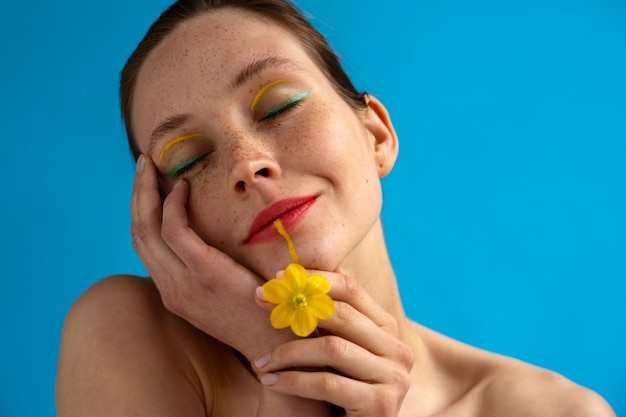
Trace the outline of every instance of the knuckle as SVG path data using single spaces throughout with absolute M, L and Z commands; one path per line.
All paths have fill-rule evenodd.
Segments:
M 355 320 L 356 311 L 353 307 L 348 304 L 344 302 L 335 302 L 335 313 L 338 318 L 342 321 L 351 322 Z
M 330 394 L 336 392 L 338 388 L 338 383 L 336 378 L 332 374 L 326 373 L 320 373 L 315 384 L 317 389 L 321 394 L 325 396 Z
M 370 408 L 376 413 L 373 415 L 382 416 L 397 416 L 400 406 L 405 395 L 405 392 L 398 396 L 398 392 L 390 387 L 382 388 L 380 394 L 373 397 L 373 401 Z
M 358 283 L 355 279 L 350 276 L 346 275 L 342 275 L 343 277 L 344 291 L 345 289 L 346 294 L 355 295 L 359 293 L 361 289 L 360 285 Z
M 171 292 L 167 292 L 161 293 L 161 299 L 164 306 L 167 310 L 179 316 L 181 312 L 181 301 L 179 296 L 177 292 Z
M 407 344 L 400 342 L 398 345 L 398 349 L 397 355 L 399 363 L 403 366 L 408 373 L 413 367 L 415 359 L 415 355 L 413 351 Z
M 323 338 L 323 348 L 329 357 L 334 358 L 338 358 L 345 357 L 350 349 L 344 339 L 336 336 L 328 336 Z
M 383 325 L 384 328 L 391 334 L 397 336 L 399 331 L 399 328 L 397 320 L 392 316 L 389 313 L 385 318 Z
M 141 223 L 133 222 L 131 225 L 131 235 L 133 244 L 136 248 L 138 243 L 146 241 L 149 235 L 149 226 L 145 223 Z
M 165 221 L 162 225 L 161 230 L 161 237 L 164 241 L 169 243 L 175 241 L 175 240 L 178 235 L 178 229 L 171 224 L 166 222 Z
M 410 378 L 408 373 L 403 370 L 397 369 L 391 373 L 392 386 L 397 388 L 395 390 L 402 398 L 406 393 L 410 386 Z
M 393 412 L 391 402 L 388 397 L 388 393 L 382 393 L 382 395 L 378 395 L 373 398 L 370 408 L 373 412 L 373 415 L 380 416 L 390 416 L 394 415 Z

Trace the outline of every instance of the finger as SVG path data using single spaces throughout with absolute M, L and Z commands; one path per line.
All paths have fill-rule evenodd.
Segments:
M 158 188 L 157 172 L 154 165 L 149 157 L 142 156 L 144 166 L 135 176 L 131 201 L 131 233 L 133 241 L 133 245 L 149 272 L 155 270 L 158 266 L 162 266 L 171 273 L 183 269 L 183 264 L 171 250 L 161 237 L 162 204 Z
M 334 301 L 335 312 L 329 319 L 318 321 L 318 326 L 322 333 L 339 336 L 345 339 L 345 343 L 358 346 L 371 354 L 378 355 L 398 362 L 407 370 L 412 369 L 414 358 L 413 352 L 408 346 L 395 336 L 380 327 L 367 317 L 347 303 L 340 301 Z M 258 305 L 267 310 L 271 310 L 276 306 L 265 301 L 262 287 L 258 287 L 256 291 L 256 301 Z M 334 351 L 344 345 L 332 339 L 328 339 L 321 343 L 335 343 L 329 346 L 330 352 L 334 355 Z M 318 366 L 336 366 L 322 363 Z
M 334 335 L 342 337 L 374 354 L 390 359 L 401 364 L 407 370 L 411 369 L 413 365 L 413 352 L 407 345 L 394 335 L 379 326 L 369 318 L 346 302 L 340 301 L 335 301 L 335 313 L 329 318 L 325 320 L 320 320 L 318 326 Z
M 134 179 L 132 196 L 131 197 L 131 214 L 133 218 L 157 218 L 160 224 L 161 208 L 161 201 L 158 189 L 158 181 L 155 167 L 150 157 L 141 155 L 138 161 L 137 171 Z
M 277 305 L 267 302 L 264 296 L 264 290 L 262 286 L 258 286 L 255 291 L 255 301 L 257 305 L 264 309 L 268 311 L 271 311 Z
M 388 374 L 394 365 L 382 357 L 376 356 L 365 349 L 343 338 L 332 335 L 322 337 L 303 339 L 284 343 L 273 350 L 270 355 L 259 358 L 255 363 L 260 373 L 268 373 L 293 368 L 332 368 L 352 378 L 368 382 L 383 382 L 389 379 Z
M 315 271 L 328 277 L 331 282 L 331 293 L 334 297 L 335 313 L 329 318 L 318 322 L 319 329 L 344 338 L 376 355 L 395 360 L 402 364 L 405 369 L 411 369 L 413 365 L 413 351 L 397 337 L 397 331 L 389 331 L 390 327 L 395 328 L 395 320 L 384 310 L 352 279 L 343 274 L 334 274 L 321 271 Z M 257 290 L 256 298 L 258 305 L 270 311 L 274 306 L 266 302 L 262 290 Z M 353 303 L 372 316 L 367 316 L 349 303 Z M 392 325 L 380 326 L 384 321 L 391 321 Z M 335 285 L 333 293 L 333 283 L 340 285 Z M 348 301 L 336 300 L 342 298 Z
M 397 415 L 408 387 L 408 378 L 404 378 L 399 384 L 394 386 L 388 385 L 370 384 L 329 372 L 284 371 L 277 373 L 264 374 L 260 376 L 260 380 L 268 389 L 285 394 L 332 403 L 344 409 L 349 416 L 386 416 Z
M 235 282 L 227 287 L 233 290 L 240 290 L 245 287 L 249 293 L 263 281 L 222 251 L 207 244 L 189 225 L 187 210 L 187 203 L 189 192 L 189 184 L 184 181 L 177 181 L 165 201 L 163 207 L 163 222 L 161 232 L 162 238 L 192 273 L 202 274 L 206 275 L 207 266 L 210 265 L 212 277 L 233 277 Z
M 344 408 L 346 403 L 351 403 L 367 396 L 366 385 L 361 382 L 340 375 L 322 371 L 316 372 L 287 371 L 276 373 L 269 373 L 260 375 L 260 381 L 273 391 L 300 397 L 314 399 L 320 401 L 326 401 Z
M 217 249 L 210 246 L 199 237 L 189 225 L 187 210 L 187 202 L 189 194 L 189 184 L 185 181 L 179 179 L 175 184 L 168 196 L 166 198 L 163 205 L 163 216 L 161 232 L 161 236 L 175 254 L 192 270 L 198 270 L 205 267 L 208 264 L 220 271 L 220 266 L 227 264 L 231 268 L 230 258 Z
M 372 321 L 378 326 L 384 329 L 395 336 L 398 328 L 395 318 L 379 305 L 361 285 L 352 277 L 346 274 L 340 267 L 337 272 L 331 273 L 323 271 L 310 271 L 310 273 L 318 273 L 324 275 L 331 284 L 331 288 L 328 294 L 335 300 L 339 301 L 343 301 L 347 303 Z

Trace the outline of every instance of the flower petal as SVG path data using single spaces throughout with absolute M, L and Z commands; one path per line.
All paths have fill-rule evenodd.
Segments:
M 335 311 L 335 307 L 332 298 L 325 294 L 319 294 L 307 297 L 307 309 L 311 314 L 320 319 L 326 319 L 330 318 Z
M 318 322 L 317 318 L 312 314 L 308 308 L 296 310 L 291 326 L 292 331 L 297 335 L 303 337 L 307 337 L 316 329 Z
M 274 328 L 280 329 L 288 327 L 294 322 L 294 316 L 297 311 L 293 306 L 292 301 L 278 304 L 272 311 L 270 317 L 270 322 Z
M 289 288 L 285 280 L 279 278 L 275 278 L 270 280 L 263 284 L 263 295 L 267 301 L 273 304 L 280 304 L 284 302 L 288 301 L 292 298 L 293 290 Z
M 320 294 L 318 293 L 324 294 L 328 293 L 331 287 L 329 282 L 326 277 L 320 274 L 311 274 L 308 278 L 307 282 L 306 293 L 307 295 Z
M 294 291 L 296 291 L 304 289 L 308 278 L 307 270 L 302 266 L 295 263 L 291 263 L 285 270 L 282 278 L 288 280 L 290 285 Z

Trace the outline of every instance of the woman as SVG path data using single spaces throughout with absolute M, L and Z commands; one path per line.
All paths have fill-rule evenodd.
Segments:
M 386 109 L 376 98 L 356 91 L 324 40 L 289 3 L 282 0 L 180 1 L 173 5 L 153 25 L 124 68 L 121 83 L 122 108 L 131 148 L 138 160 L 132 203 L 134 245 L 152 279 L 127 276 L 110 277 L 93 286 L 75 303 L 66 320 L 58 371 L 57 404 L 59 416 L 85 415 L 214 416 L 346 415 L 350 416 L 521 415 L 613 416 L 611 409 L 599 396 L 553 373 L 458 343 L 413 322 L 404 315 L 380 220 L 382 197 L 379 179 L 393 169 L 399 143 Z M 295 255 L 273 223 L 279 218 L 296 249 L 299 263 L 329 279 L 335 311 L 312 337 L 302 338 L 270 326 L 268 301 L 261 284 L 280 275 Z

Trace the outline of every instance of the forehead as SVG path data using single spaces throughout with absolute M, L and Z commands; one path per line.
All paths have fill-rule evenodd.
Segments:
M 195 17 L 183 23 L 169 34 L 148 56 L 139 72 L 135 89 L 132 112 L 136 137 L 140 139 L 144 137 L 151 124 L 168 113 L 186 113 L 185 104 L 209 97 L 215 98 L 232 87 L 236 74 L 251 63 L 272 56 L 288 60 L 307 71 L 316 72 L 316 67 L 294 36 L 277 24 L 251 12 L 235 9 L 225 8 Z

